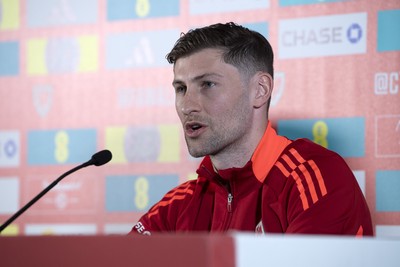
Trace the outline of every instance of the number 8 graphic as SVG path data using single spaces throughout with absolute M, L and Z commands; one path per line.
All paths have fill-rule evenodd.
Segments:
M 314 138 L 314 142 L 326 148 L 328 148 L 328 140 L 326 139 L 328 134 L 328 127 L 326 123 L 324 121 L 320 120 L 319 119 L 313 126 L 312 131 Z
M 54 151 L 55 158 L 58 163 L 63 163 L 67 161 L 69 156 L 69 152 L 68 148 L 69 138 L 68 134 L 64 131 L 60 131 L 56 133 L 55 138 L 55 153 Z
M 136 13 L 138 16 L 139 17 L 144 17 L 148 15 L 150 11 L 150 5 L 149 0 L 137 0 L 136 3 Z
M 136 194 L 135 197 L 135 203 L 136 207 L 140 210 L 144 210 L 147 207 L 149 200 L 148 194 L 149 186 L 148 180 L 144 177 L 139 177 L 135 182 L 135 186 L 134 184 Z

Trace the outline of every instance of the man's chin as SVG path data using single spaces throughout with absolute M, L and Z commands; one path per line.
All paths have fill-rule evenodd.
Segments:
M 207 154 L 196 152 L 190 152 L 189 150 L 189 154 L 194 158 L 200 158 L 206 156 Z
M 206 151 L 202 150 L 200 150 L 192 148 L 189 147 L 188 149 L 189 153 L 192 157 L 197 158 L 203 157 L 209 154 Z

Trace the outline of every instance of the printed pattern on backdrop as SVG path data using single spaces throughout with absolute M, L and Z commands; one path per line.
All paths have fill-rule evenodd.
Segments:
M 368 202 L 377 236 L 400 236 L 400 4 L 398 0 L 378 1 L 356 0 L 115 0 L 0 0 L 0 221 L 3 222 L 64 172 L 88 160 L 97 150 L 110 149 L 114 155 L 112 161 L 103 167 L 89 167 L 67 177 L 5 230 L 3 235 L 82 234 L 126 234 L 137 220 L 169 190 L 187 180 L 196 178 L 195 171 L 199 162 L 188 154 L 180 123 L 174 109 L 174 94 L 171 84 L 173 72 L 165 57 L 183 31 L 213 23 L 233 21 L 259 32 L 269 39 L 275 51 L 275 84 L 271 103 L 270 120 L 279 133 L 293 139 L 305 137 L 343 156 L 352 170 Z

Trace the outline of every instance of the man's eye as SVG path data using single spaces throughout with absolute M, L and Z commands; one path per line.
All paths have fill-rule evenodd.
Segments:
M 216 85 L 215 84 L 214 82 L 206 81 L 204 83 L 203 81 L 202 87 L 205 88 L 210 88 Z
M 175 87 L 175 92 L 178 93 L 184 93 L 186 91 L 186 87 L 184 86 L 177 86 L 179 87 Z

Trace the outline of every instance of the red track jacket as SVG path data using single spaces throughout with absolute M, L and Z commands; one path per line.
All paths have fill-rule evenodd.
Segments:
M 263 137 L 249 162 L 242 168 L 232 168 L 215 172 L 209 157 L 205 157 L 197 170 L 198 179 L 185 182 L 169 192 L 145 214 L 140 219 L 132 229 L 131 233 L 150 234 L 154 232 L 178 232 L 201 231 L 209 232 L 234 230 L 255 232 L 352 235 L 357 236 L 372 235 L 373 231 L 370 213 L 364 197 L 352 172 L 342 158 L 337 154 L 306 139 L 290 140 L 276 134 L 269 124 Z

